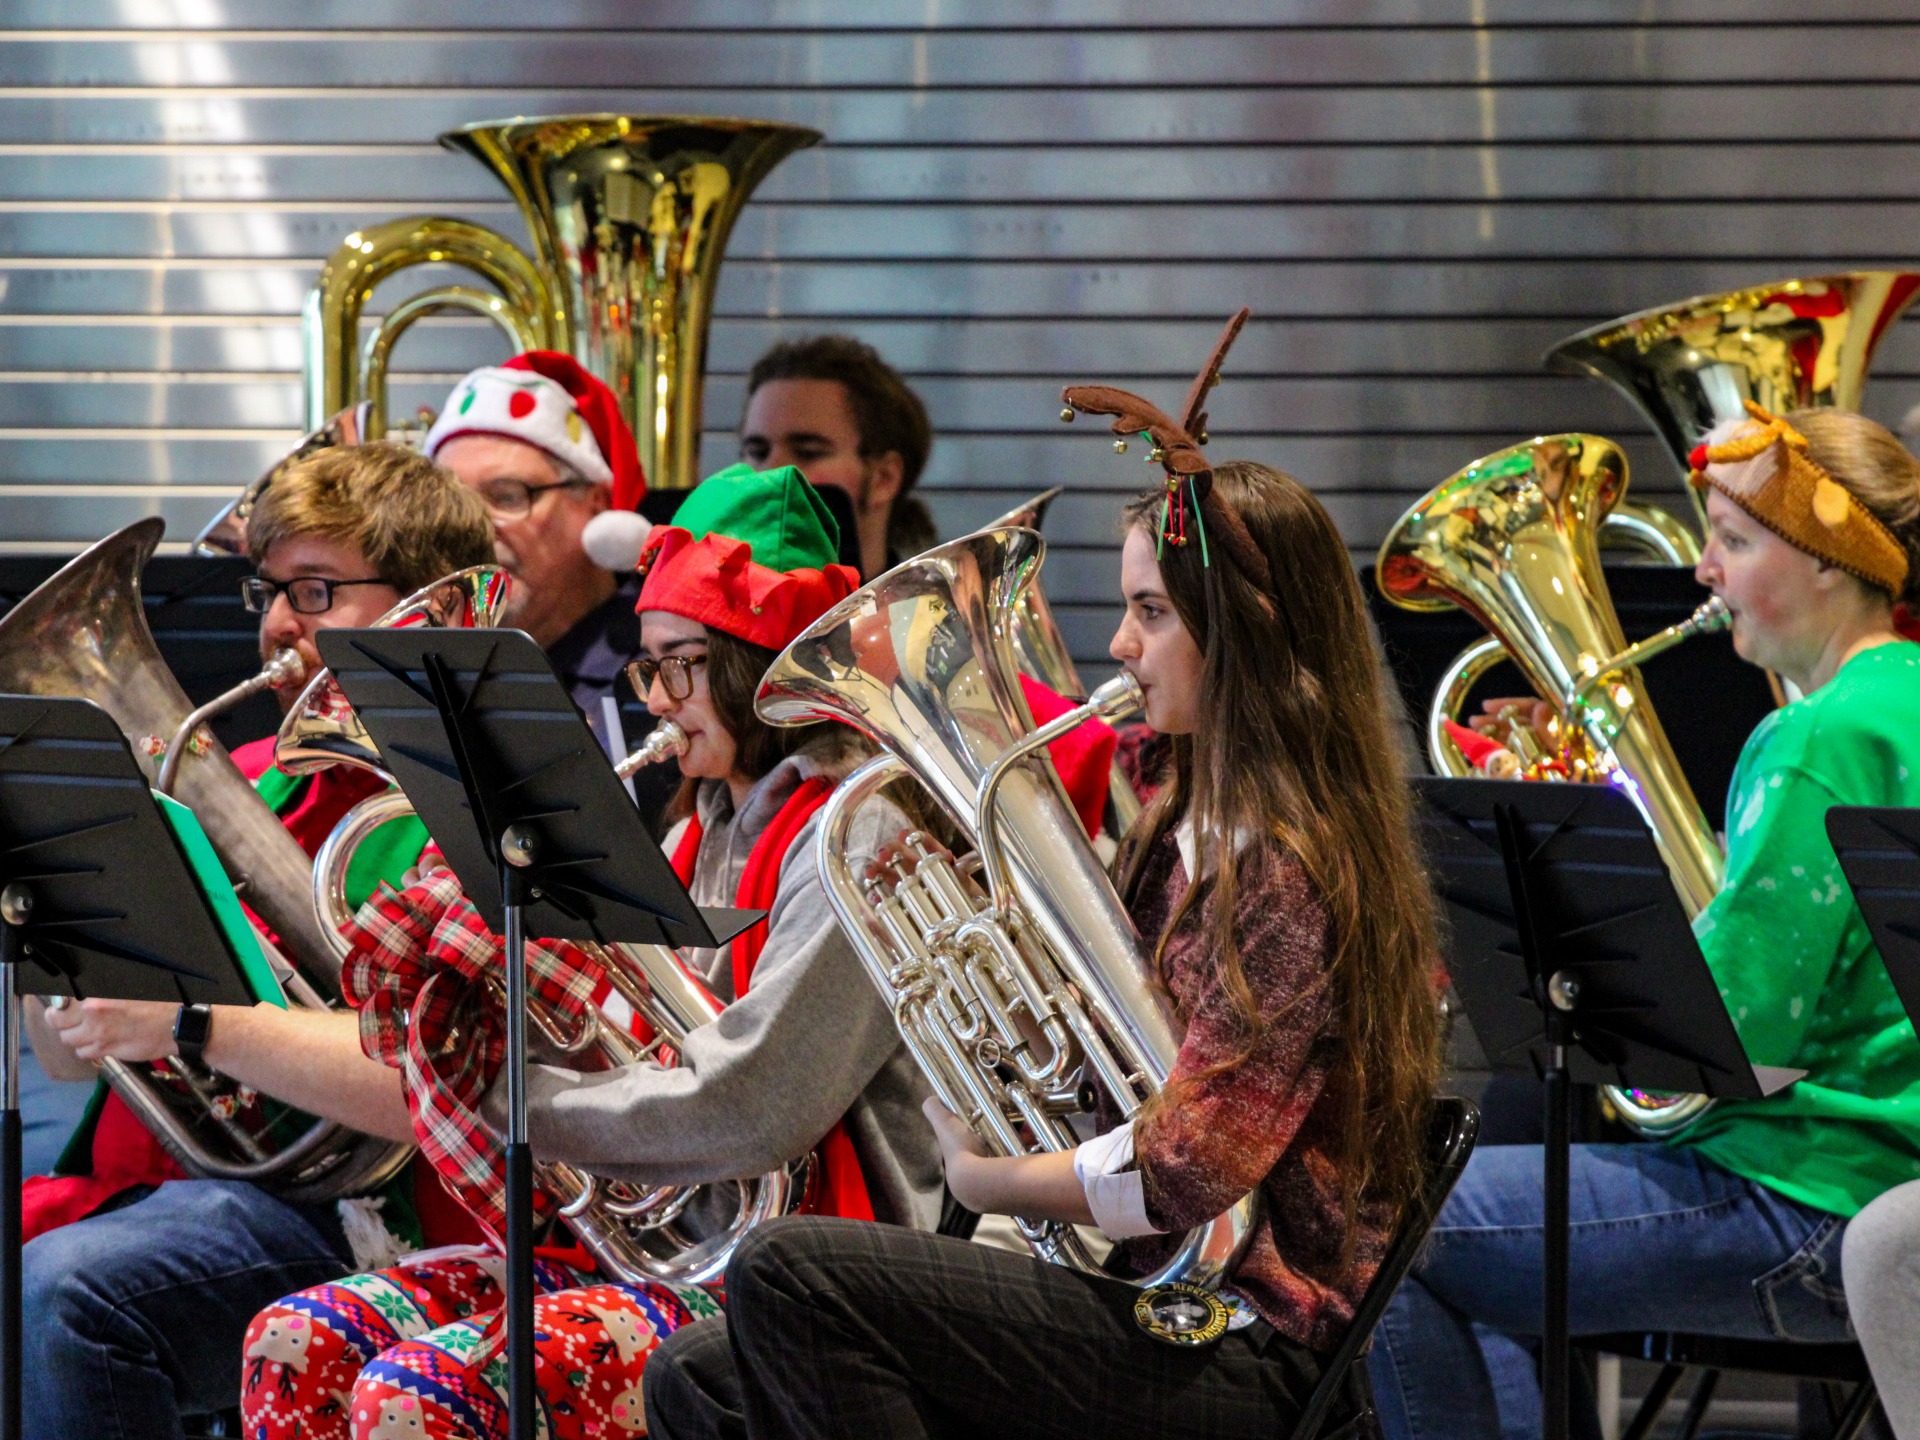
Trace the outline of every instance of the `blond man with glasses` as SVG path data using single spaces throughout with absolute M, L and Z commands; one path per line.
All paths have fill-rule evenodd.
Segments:
M 28 1181 L 24 1277 L 27 1437 L 178 1437 L 188 1416 L 222 1411 L 239 1399 L 238 1355 L 250 1316 L 279 1294 L 359 1269 L 393 1249 L 466 1238 L 430 1167 L 416 1166 L 381 1194 L 334 1205 L 293 1205 L 249 1184 L 186 1179 L 122 1103 L 102 1090 L 54 1175 Z M 314 638 L 323 628 L 366 626 L 407 595 L 450 572 L 493 559 L 492 531 L 482 503 L 441 467 L 401 447 L 379 444 L 324 450 L 280 474 L 250 516 L 246 542 L 257 573 L 242 584 L 243 600 L 260 618 L 261 655 L 291 648 L 317 668 Z M 272 1102 L 394 1140 L 411 1141 L 411 1126 L 397 1074 L 362 1053 L 352 1013 L 88 1000 L 52 1012 L 36 1000 L 28 1003 L 28 1031 L 44 1067 L 62 1078 L 93 1078 L 107 1056 L 136 1065 L 189 1054 Z M 271 735 L 234 751 L 232 757 L 310 855 L 347 808 L 385 783 L 363 772 L 338 768 L 300 779 L 273 767 Z M 417 821 L 403 820 L 375 834 L 348 875 L 348 899 L 357 905 L 380 879 L 398 882 L 427 839 Z M 297 682 L 276 692 L 284 709 L 299 691 Z

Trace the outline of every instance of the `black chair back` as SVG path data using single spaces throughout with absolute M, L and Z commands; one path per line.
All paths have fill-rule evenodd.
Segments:
M 1337 1401 L 1344 1396 L 1352 1400 L 1354 1412 L 1328 1440 L 1355 1434 L 1371 1421 L 1371 1392 L 1364 1378 L 1364 1357 L 1374 1330 L 1400 1284 L 1418 1256 L 1441 1209 L 1468 1162 L 1480 1129 L 1480 1111 L 1470 1100 L 1447 1095 L 1436 1100 L 1431 1117 L 1427 1150 L 1428 1179 L 1419 1203 L 1403 1219 L 1373 1281 L 1364 1294 L 1345 1337 L 1327 1361 L 1318 1382 L 1290 1436 L 1290 1440 L 1315 1440 Z

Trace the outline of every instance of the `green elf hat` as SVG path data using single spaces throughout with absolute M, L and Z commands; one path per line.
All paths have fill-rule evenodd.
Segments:
M 645 580 L 635 610 L 674 613 L 767 649 L 781 650 L 819 616 L 860 587 L 860 576 L 854 568 L 838 563 L 839 527 L 815 490 L 792 465 L 758 473 L 746 464 L 737 464 L 703 481 L 683 502 L 672 524 L 653 528 L 637 565 Z

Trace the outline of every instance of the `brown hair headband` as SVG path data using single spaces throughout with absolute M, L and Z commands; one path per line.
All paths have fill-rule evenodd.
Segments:
M 1062 420 L 1071 420 L 1076 412 L 1114 416 L 1111 431 L 1122 438 L 1115 446 L 1123 449 L 1127 437 L 1146 435 L 1154 447 L 1149 456 L 1163 466 L 1167 477 L 1167 496 L 1159 538 L 1162 544 L 1184 545 L 1190 540 L 1187 524 L 1189 504 L 1195 514 L 1204 563 L 1210 564 L 1210 542 L 1223 548 L 1245 575 L 1267 595 L 1274 591 L 1268 560 L 1233 507 L 1214 490 L 1212 465 L 1201 449 L 1206 437 L 1205 396 L 1218 381 L 1223 360 L 1250 313 L 1244 307 L 1229 319 L 1187 394 L 1178 423 L 1148 401 L 1128 391 L 1105 385 L 1069 386 L 1063 392 Z

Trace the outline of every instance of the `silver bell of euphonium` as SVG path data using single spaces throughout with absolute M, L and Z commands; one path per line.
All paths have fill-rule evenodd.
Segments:
M 1085 1082 L 1097 1082 L 1125 1118 L 1134 1115 L 1163 1084 L 1179 1051 L 1174 1023 L 1153 983 L 1137 934 L 1041 746 L 1090 717 L 1116 718 L 1140 705 L 1130 676 L 1100 687 L 1085 706 L 1036 731 L 1019 687 L 1011 620 L 1040 569 L 1046 543 L 1030 529 L 984 531 L 936 548 L 881 576 L 831 610 L 788 647 L 764 676 L 755 709 L 770 725 L 846 722 L 883 752 L 850 775 L 823 807 L 816 853 L 828 896 L 919 1067 L 939 1097 L 998 1155 L 1069 1150 L 1079 1142 L 1067 1119 L 1083 1109 Z M 849 827 L 862 804 L 899 779 L 922 786 L 975 845 L 986 889 L 928 838 L 912 834 L 890 858 L 856 874 L 846 851 Z M 1172 1260 L 1140 1283 L 1218 1283 L 1245 1243 L 1254 1203 L 1250 1197 L 1186 1237 Z M 1023 1234 L 1041 1258 L 1091 1272 L 1099 1268 L 1072 1226 L 1022 1221 Z
M 807 1160 L 755 1178 L 705 1186 L 641 1186 L 607 1180 L 558 1162 L 536 1162 L 536 1180 L 554 1197 L 575 1235 L 609 1273 L 626 1282 L 706 1283 L 721 1276 L 736 1244 L 756 1223 L 791 1210 L 804 1197 Z M 667 946 L 580 944 L 601 967 L 612 991 L 653 1033 L 645 1041 L 597 1007 L 590 1007 L 572 1031 L 537 1003 L 528 1012 L 549 1058 L 589 1071 L 636 1063 L 671 1063 L 688 1031 L 717 1019 L 723 1005 Z M 280 768 L 299 775 L 344 763 L 391 779 L 371 736 L 328 671 L 321 671 L 284 720 L 275 751 Z M 342 961 L 350 949 L 343 930 L 354 914 L 347 897 L 347 876 L 358 845 L 387 822 L 415 813 L 405 794 L 395 787 L 362 800 L 337 823 L 315 858 L 312 905 Z M 501 622 L 511 585 L 504 569 L 486 565 L 455 573 L 420 590 L 375 622 L 376 627 L 492 628 Z M 687 739 L 679 725 L 664 720 L 613 769 L 622 778 L 685 753 Z M 731 1205 L 704 1203 L 704 1190 L 732 1190 Z M 494 1004 L 505 1005 L 504 985 L 494 985 Z
M 1637 664 L 1696 635 L 1724 628 L 1728 613 L 1717 599 L 1704 604 L 1690 619 L 1634 646 L 1626 645 L 1599 559 L 1598 532 L 1627 489 L 1628 467 L 1623 451 L 1604 436 L 1570 433 L 1532 439 L 1476 460 L 1419 500 L 1393 527 L 1377 554 L 1376 582 L 1389 602 L 1414 610 L 1463 609 L 1491 632 L 1488 638 L 1462 655 L 1440 688 L 1429 716 L 1429 753 L 1439 774 L 1473 773 L 1442 727 L 1485 665 L 1509 657 L 1573 732 L 1581 735 L 1648 822 L 1687 915 L 1694 916 L 1710 902 L 1724 880 L 1724 855 L 1651 705 Z M 1665 1097 L 1604 1086 L 1625 1122 L 1648 1135 L 1672 1135 L 1712 1103 L 1701 1096 Z
M 216 740 L 200 724 L 292 668 L 277 657 L 261 674 L 197 711 L 159 654 L 145 619 L 140 575 L 164 532 L 164 521 L 148 518 L 103 539 L 62 568 L 0 619 L 0 691 L 89 699 L 108 711 L 156 782 L 166 760 L 170 786 L 195 813 L 242 898 L 273 932 L 297 971 L 285 988 L 295 1005 L 322 1009 L 337 992 L 339 964 L 310 908 L 311 862 Z M 259 1184 L 292 1201 L 311 1204 L 377 1188 L 404 1166 L 411 1149 L 321 1121 L 283 1143 L 253 1132 L 235 1118 L 232 1084 L 176 1058 L 167 1062 L 166 1073 L 109 1059 L 102 1074 L 160 1143 L 192 1176 Z
M 1013 647 L 1023 672 L 1072 702 L 1083 704 L 1089 695 L 1038 579 L 1023 589 L 1011 617 Z M 1108 798 L 1117 838 L 1131 828 L 1143 809 L 1139 799 L 1117 761 L 1110 767 Z M 1064 489 L 1056 486 L 1040 493 L 987 525 L 984 530 L 1024 528 L 1042 532 L 1047 511 Z

